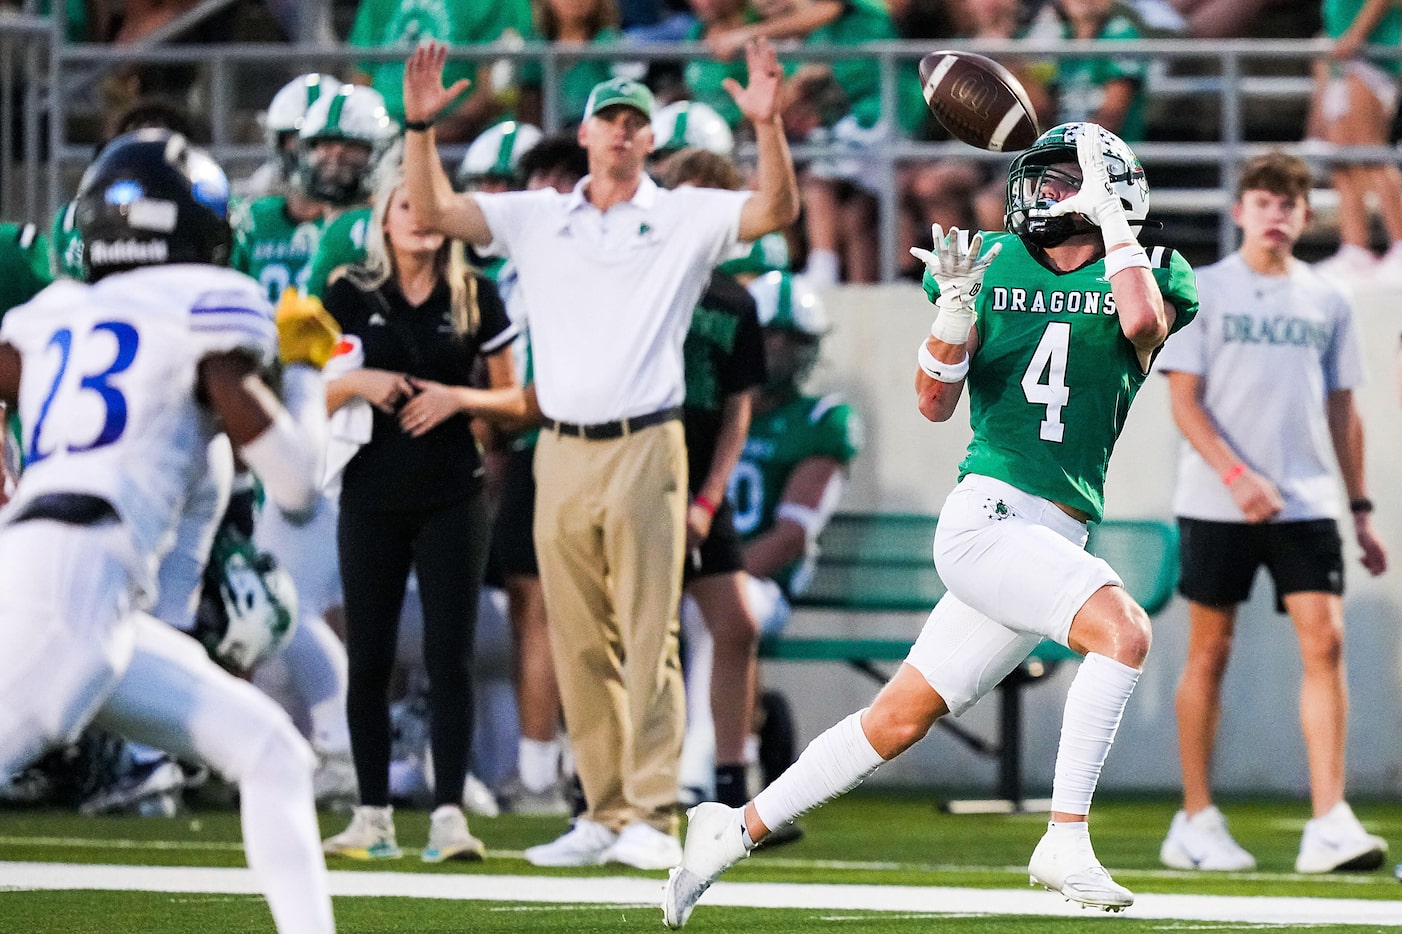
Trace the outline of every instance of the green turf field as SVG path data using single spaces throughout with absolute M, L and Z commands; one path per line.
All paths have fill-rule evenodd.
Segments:
M 802 819 L 808 836 L 799 843 L 755 856 L 726 874 L 724 882 L 957 887 L 1028 892 L 1025 861 L 1040 834 L 1044 816 L 946 816 L 928 799 L 912 795 L 856 794 Z M 472 820 L 473 829 L 490 847 L 485 863 L 426 866 L 414 858 L 428 831 L 425 813 L 400 812 L 397 824 L 406 859 L 369 865 L 334 859 L 331 869 L 450 876 L 539 876 L 541 899 L 564 884 L 548 877 L 607 880 L 633 880 L 629 904 L 609 905 L 564 902 L 472 900 L 467 879 L 461 893 L 432 898 L 368 896 L 336 898 L 338 930 L 352 932 L 519 931 L 523 932 L 660 930 L 660 911 L 647 902 L 660 888 L 664 873 L 640 873 L 617 866 L 565 871 L 534 869 L 519 856 L 524 847 L 550 839 L 566 827 L 560 820 L 506 816 Z M 1389 865 L 1376 872 L 1319 878 L 1294 875 L 1292 865 L 1307 807 L 1301 802 L 1223 802 L 1235 837 L 1259 859 L 1257 872 L 1208 876 L 1164 870 L 1157 861 L 1158 847 L 1175 805 L 1167 800 L 1106 800 L 1098 803 L 1093 825 L 1098 854 L 1119 881 L 1140 894 L 1246 896 L 1390 901 L 1396 905 L 1396 924 L 1402 925 L 1402 890 Z M 146 866 L 242 867 L 237 814 L 205 810 L 178 818 L 87 818 L 55 811 L 0 811 L 0 861 Z M 271 931 L 271 921 L 260 897 L 244 894 L 16 890 L 0 871 L 0 930 L 7 932 L 154 932 Z M 989 890 L 987 903 L 955 917 L 940 913 L 938 892 L 927 910 L 866 911 L 823 908 L 726 907 L 702 901 L 686 930 L 756 934 L 823 929 L 847 932 L 939 930 L 951 934 L 1086 930 L 1109 923 L 1126 932 L 1260 929 L 1263 924 L 1135 917 L 1134 907 L 1119 917 L 1081 911 L 1070 919 L 998 914 L 1007 893 Z M 1357 802 L 1354 809 L 1368 828 L 1402 847 L 1402 804 Z M 1297 931 L 1360 931 L 1363 925 L 1317 924 L 1291 927 Z M 342 828 L 343 817 L 326 814 L 321 825 L 327 834 Z M 1052 911 L 1064 905 L 1051 893 L 1037 893 Z

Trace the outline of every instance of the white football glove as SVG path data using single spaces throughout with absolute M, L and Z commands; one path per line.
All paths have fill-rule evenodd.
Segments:
M 1100 135 L 1102 127 L 1093 123 L 1082 123 L 1077 136 L 1077 154 L 1083 177 L 1080 190 L 1074 195 L 1043 209 L 1034 212 L 1034 216 L 1055 217 L 1077 212 L 1101 229 L 1107 251 L 1120 244 L 1138 242 L 1126 215 L 1123 205 L 1110 180 Z
M 932 227 L 933 251 L 912 247 L 910 253 L 922 261 L 940 289 L 940 294 L 936 302 L 937 314 L 931 328 L 931 335 L 945 343 L 960 345 L 967 342 L 969 333 L 976 321 L 975 301 L 987 269 L 1002 248 L 997 243 L 984 253 L 982 234 L 977 232 L 970 240 L 966 232 L 952 226 L 947 235 L 938 223 Z

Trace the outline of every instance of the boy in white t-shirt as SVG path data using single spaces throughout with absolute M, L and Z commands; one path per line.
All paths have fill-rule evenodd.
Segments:
M 1308 167 L 1298 158 L 1275 152 L 1249 161 L 1242 174 L 1231 215 L 1244 234 L 1240 250 L 1197 272 L 1202 305 L 1198 325 L 1168 340 L 1156 365 L 1168 374 L 1173 415 L 1184 436 L 1174 508 L 1180 527 L 1181 592 L 1189 601 L 1189 652 L 1176 700 L 1184 798 L 1159 855 L 1173 868 L 1231 871 L 1254 868 L 1254 858 L 1233 840 L 1211 798 L 1210 766 L 1221 710 L 1220 693 L 1239 605 L 1248 597 L 1257 568 L 1265 566 L 1274 582 L 1278 608 L 1289 613 L 1299 639 L 1303 664 L 1301 708 L 1315 819 L 1307 822 L 1295 866 L 1302 874 L 1377 868 L 1386 856 L 1387 842 L 1365 832 L 1343 799 L 1347 697 L 1343 657 L 1343 555 L 1338 525 L 1340 473 L 1364 567 L 1372 575 L 1382 574 L 1388 562 L 1385 548 L 1373 529 L 1364 469 L 1363 427 L 1352 394 L 1364 377 L 1358 328 L 1345 294 L 1291 254 L 1310 217 Z

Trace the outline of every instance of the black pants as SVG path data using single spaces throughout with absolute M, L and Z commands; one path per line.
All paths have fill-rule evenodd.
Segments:
M 338 527 L 339 561 L 343 586 L 349 663 L 347 715 L 362 805 L 388 805 L 391 731 L 387 693 L 394 664 L 399 621 L 410 567 L 416 569 L 424 619 L 423 653 L 429 684 L 430 739 L 433 753 L 435 805 L 460 803 L 469 760 L 473 715 L 473 696 L 470 667 L 479 592 L 483 578 L 489 538 L 489 520 L 484 494 L 481 490 L 432 510 L 384 512 L 354 508 L 343 500 Z

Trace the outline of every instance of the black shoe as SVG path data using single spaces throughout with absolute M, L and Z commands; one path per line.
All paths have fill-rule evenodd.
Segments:
M 759 757 L 764 787 L 771 785 L 797 758 L 793 717 L 789 703 L 783 695 L 776 691 L 765 691 L 761 695 L 758 702 L 763 714 L 759 735 L 760 746 Z

